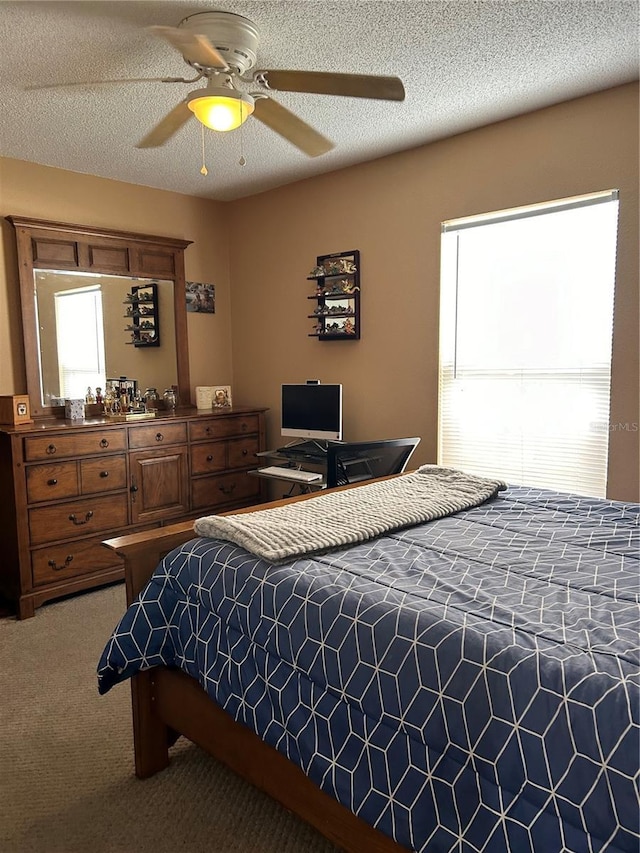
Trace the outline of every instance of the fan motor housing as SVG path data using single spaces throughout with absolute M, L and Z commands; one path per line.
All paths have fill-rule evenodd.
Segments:
M 259 43 L 259 30 L 253 22 L 242 16 L 232 13 L 221 11 L 208 11 L 194 14 L 185 18 L 180 22 L 179 27 L 207 37 L 211 43 L 220 53 L 230 68 L 238 74 L 242 75 L 255 66 L 257 59 L 257 51 Z

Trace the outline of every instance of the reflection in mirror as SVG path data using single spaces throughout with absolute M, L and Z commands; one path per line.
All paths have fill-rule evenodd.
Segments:
M 173 281 L 165 281 L 66 271 L 34 270 L 34 282 L 37 319 L 39 364 L 43 406 L 63 405 L 65 398 L 84 398 L 89 387 L 105 389 L 107 378 L 127 377 L 136 381 L 139 389 L 156 388 L 159 392 L 178 383 L 178 374 L 176 350 Z M 131 289 L 151 284 L 157 284 L 157 310 L 159 346 L 134 346 L 132 332 L 126 328 L 131 326 Z M 153 322 L 147 314 L 147 323 Z

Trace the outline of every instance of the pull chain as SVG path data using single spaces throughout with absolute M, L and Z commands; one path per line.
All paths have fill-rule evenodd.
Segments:
M 244 166 L 246 164 L 246 160 L 244 154 L 244 140 L 243 133 L 244 123 L 240 125 L 240 153 L 241 155 L 239 161 L 238 160 L 240 166 Z
M 202 166 L 200 171 L 203 176 L 208 176 L 208 170 L 205 163 L 205 143 L 204 126 L 205 125 L 201 124 L 201 137 L 202 159 Z

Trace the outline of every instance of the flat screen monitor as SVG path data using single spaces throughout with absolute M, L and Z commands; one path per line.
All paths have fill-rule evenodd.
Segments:
M 283 384 L 281 402 L 281 436 L 327 440 L 342 440 L 342 386 L 338 384 Z

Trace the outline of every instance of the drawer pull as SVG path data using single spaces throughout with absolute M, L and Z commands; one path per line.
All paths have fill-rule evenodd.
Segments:
M 213 457 L 210 453 L 206 458 L 207 461 L 209 462 L 213 461 Z
M 50 455 L 55 454 L 57 449 L 55 445 L 53 444 L 49 444 L 46 449 L 46 453 Z
M 49 560 L 48 565 L 55 571 L 60 571 L 67 567 L 71 563 L 73 559 L 73 555 L 67 555 L 64 562 L 62 566 L 58 566 L 55 560 Z
M 236 483 L 233 483 L 228 486 L 223 485 L 225 484 L 220 484 L 219 487 L 220 491 L 224 493 L 222 494 L 228 495 L 232 494 L 235 488 Z
M 109 446 L 109 442 L 107 439 L 103 438 L 100 442 L 100 447 L 103 448 L 108 448 Z
M 247 428 L 248 428 L 246 423 L 244 421 L 241 426 L 241 430 L 244 432 L 246 432 Z
M 103 471 L 98 475 L 102 478 L 106 478 L 109 476 L 109 472 L 107 471 Z
M 242 450 L 242 456 L 247 456 L 248 452 L 248 451 L 246 448 Z
M 155 437 L 155 440 L 158 442 L 162 442 L 164 438 L 163 434 L 159 432 L 158 432 Z
M 208 436 L 211 432 L 211 427 L 207 426 L 205 429 L 205 432 Z
M 53 486 L 57 485 L 58 481 L 56 478 L 52 478 L 47 481 L 47 485 L 52 486 Z
M 69 519 L 74 525 L 78 526 L 86 524 L 93 516 L 93 511 L 88 511 L 85 515 L 84 520 L 78 520 L 75 514 L 69 515 Z

